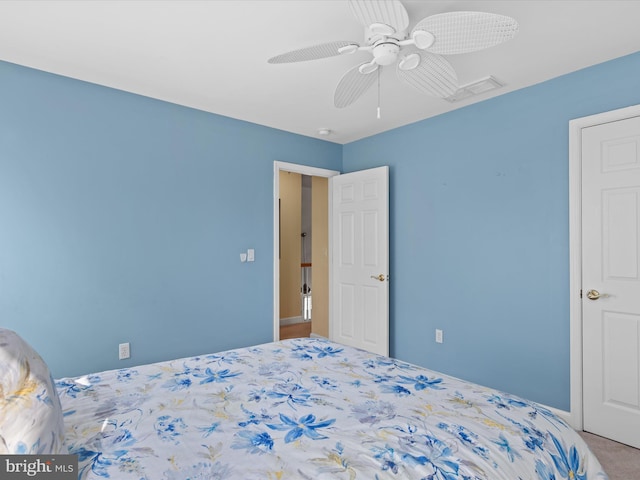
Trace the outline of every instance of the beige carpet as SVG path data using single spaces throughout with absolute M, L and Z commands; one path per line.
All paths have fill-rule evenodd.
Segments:
M 578 432 L 587 443 L 600 462 L 604 470 L 609 476 L 609 480 L 640 480 L 640 450 L 604 438 L 587 432 Z

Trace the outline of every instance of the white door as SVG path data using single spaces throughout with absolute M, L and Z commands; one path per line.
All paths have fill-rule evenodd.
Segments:
M 388 166 L 335 176 L 330 179 L 330 189 L 332 216 L 331 230 L 332 248 L 330 292 L 330 316 L 329 335 L 332 340 L 383 355 L 389 355 L 389 326 L 388 315 L 389 293 L 388 283 L 389 264 L 388 241 Z
M 640 448 L 640 192 L 640 116 L 582 128 L 582 228 L 583 382 L 583 426 L 584 430 Z

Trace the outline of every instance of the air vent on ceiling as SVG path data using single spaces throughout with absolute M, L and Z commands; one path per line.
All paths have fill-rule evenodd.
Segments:
M 450 102 L 454 103 L 467 98 L 494 90 L 503 87 L 503 84 L 493 77 L 489 76 L 462 86 L 452 95 L 444 99 Z

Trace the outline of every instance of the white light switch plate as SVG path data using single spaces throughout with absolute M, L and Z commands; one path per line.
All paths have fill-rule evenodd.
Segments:
M 253 262 L 255 259 L 255 250 L 253 249 L 248 249 L 247 252 L 247 261 L 249 262 Z

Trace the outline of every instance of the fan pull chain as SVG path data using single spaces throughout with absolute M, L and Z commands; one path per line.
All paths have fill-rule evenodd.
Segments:
M 381 68 L 378 68 L 377 71 L 377 119 L 381 119 L 380 99 L 380 72 Z

